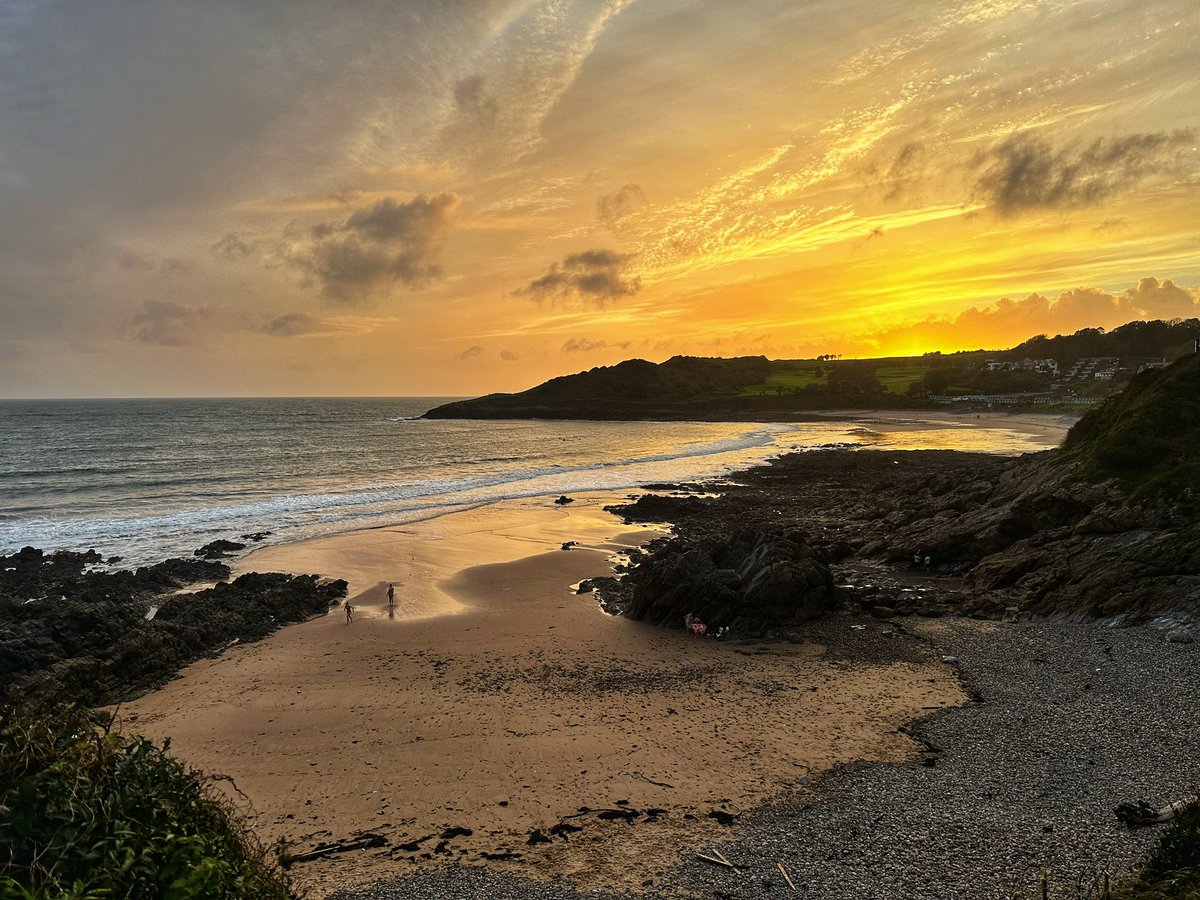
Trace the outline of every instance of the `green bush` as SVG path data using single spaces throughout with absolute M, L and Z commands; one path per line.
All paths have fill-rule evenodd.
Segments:
M 80 711 L 35 712 L 0 710 L 0 876 L 0 900 L 83 900 L 87 898 L 271 898 L 292 898 L 286 879 L 245 825 L 230 801 L 214 788 L 213 779 L 188 768 L 168 754 L 169 741 L 160 746 L 140 737 L 125 737 L 93 726 Z
M 1111 900 L 1200 900 L 1200 801 L 1192 803 L 1179 814 L 1139 870 L 1135 878 L 1111 891 Z

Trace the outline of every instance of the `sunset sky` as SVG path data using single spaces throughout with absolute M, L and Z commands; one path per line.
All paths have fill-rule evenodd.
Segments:
M 1200 294 L 1200 4 L 1193 0 L 964 0 L 496 0 L 355 2 L 0 1 L 0 396 L 457 395 L 526 388 L 546 378 L 636 356 L 658 361 L 675 354 L 798 357 L 830 352 L 864 356 L 1011 345 L 1033 334 L 1199 314 Z

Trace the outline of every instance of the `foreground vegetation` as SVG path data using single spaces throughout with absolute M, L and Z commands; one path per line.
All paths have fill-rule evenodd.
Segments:
M 1200 800 L 1186 807 L 1162 837 L 1159 844 L 1145 861 L 1136 878 L 1113 889 L 1105 900 L 1200 900 Z
M 0 894 L 1 900 L 89 900 L 93 898 L 259 898 L 284 900 L 293 896 L 272 855 L 260 845 L 229 800 L 216 789 L 212 779 L 186 767 L 167 753 L 168 745 L 158 746 L 141 737 L 129 738 L 95 726 L 76 710 L 37 714 L 9 709 L 0 713 Z
M 1080 457 L 1080 475 L 1098 480 L 1116 477 L 1134 497 L 1190 500 L 1200 492 L 1200 355 L 1194 354 L 1184 357 L 1168 368 L 1140 373 L 1131 382 L 1126 390 L 1087 413 L 1072 429 L 1063 449 Z

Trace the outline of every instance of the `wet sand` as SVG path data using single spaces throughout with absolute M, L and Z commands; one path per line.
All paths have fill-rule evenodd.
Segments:
M 744 644 L 699 638 L 606 616 L 589 594 L 575 595 L 568 585 L 610 571 L 612 554 L 654 535 L 647 529 L 632 530 L 599 508 L 616 497 L 592 495 L 560 508 L 549 498 L 505 502 L 398 528 L 377 529 L 260 550 L 241 561 L 238 570 L 315 572 L 349 579 L 356 621 L 347 625 L 341 609 L 185 669 L 180 678 L 122 709 L 128 727 L 172 740 L 172 751 L 195 767 L 232 776 L 253 807 L 255 826 L 266 842 L 285 838 L 297 852 L 364 832 L 379 833 L 387 844 L 298 865 L 291 871 L 311 897 L 457 859 L 539 876 L 566 876 L 582 887 L 644 887 L 687 853 L 730 835 L 720 816 L 741 814 L 841 761 L 906 759 L 918 749 L 897 727 L 931 709 L 964 702 L 955 674 L 930 658 L 903 654 L 878 662 L 832 658 L 818 644 Z M 387 582 L 397 584 L 396 609 L 387 609 Z

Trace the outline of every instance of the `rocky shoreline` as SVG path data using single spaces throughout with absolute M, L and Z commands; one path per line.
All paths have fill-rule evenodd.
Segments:
M 63 551 L 47 554 L 32 546 L 0 559 L 0 701 L 39 704 L 71 703 L 87 708 L 124 701 L 162 685 L 187 664 L 218 654 L 235 643 L 258 640 L 285 625 L 325 613 L 345 595 L 346 583 L 305 575 L 247 573 L 229 582 L 230 568 L 218 560 L 246 545 L 220 540 L 197 550 L 192 559 L 173 559 L 134 570 L 112 569 L 120 557 L 105 559 L 92 549 L 84 553 Z

